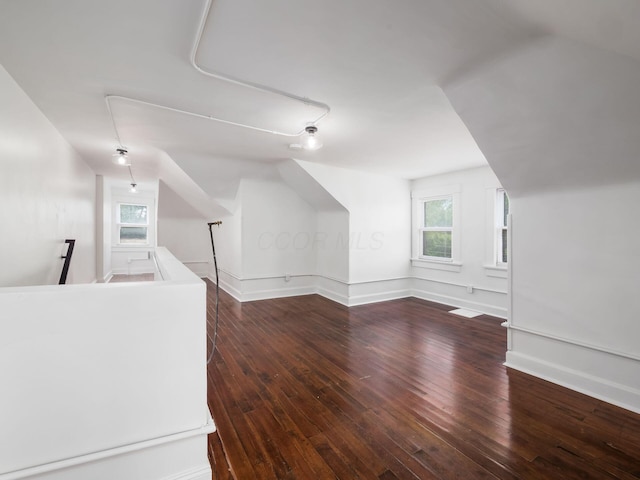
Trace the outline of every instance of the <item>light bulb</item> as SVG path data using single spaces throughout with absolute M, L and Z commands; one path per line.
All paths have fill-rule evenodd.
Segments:
M 126 149 L 122 148 L 117 148 L 112 160 L 114 164 L 121 166 L 129 166 L 130 164 L 129 157 L 128 159 L 127 153 L 128 153 Z
M 130 192 L 133 193 L 137 193 L 137 184 L 135 183 L 131 183 L 131 185 Z
M 317 137 L 317 127 L 313 126 L 307 126 L 301 140 L 302 147 L 306 150 L 315 150 L 321 148 L 322 144 L 321 140 Z

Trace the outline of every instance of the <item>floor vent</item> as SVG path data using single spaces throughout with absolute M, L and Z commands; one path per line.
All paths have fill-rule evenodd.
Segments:
M 473 311 L 472 310 L 462 309 L 455 309 L 448 312 L 450 313 L 468 318 L 473 318 L 483 314 L 482 313 Z

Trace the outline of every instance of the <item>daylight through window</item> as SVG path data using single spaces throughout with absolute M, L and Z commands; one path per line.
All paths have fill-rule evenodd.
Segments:
M 509 199 L 504 189 L 497 189 L 496 210 L 497 236 L 496 246 L 497 244 L 496 259 L 498 265 L 508 263 L 508 255 L 507 251 L 508 245 L 508 227 L 507 223 L 509 212 Z
M 124 244 L 148 244 L 148 209 L 147 205 L 128 204 L 119 204 L 118 224 L 119 228 L 119 243 Z
M 422 210 L 423 214 L 421 230 L 421 256 L 423 257 L 452 260 L 453 211 L 453 199 L 451 195 L 443 197 L 426 200 L 422 202 Z

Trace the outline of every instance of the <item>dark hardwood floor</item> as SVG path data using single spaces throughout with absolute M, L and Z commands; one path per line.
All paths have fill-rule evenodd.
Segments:
M 640 479 L 640 416 L 594 399 L 504 367 L 507 334 L 497 318 L 486 316 L 467 319 L 447 313 L 448 307 L 412 298 L 347 308 L 316 295 L 241 303 L 221 291 L 217 350 L 208 370 L 209 403 L 218 431 L 210 437 L 210 454 L 215 479 L 487 479 Z M 215 286 L 208 282 L 208 320 L 212 332 Z

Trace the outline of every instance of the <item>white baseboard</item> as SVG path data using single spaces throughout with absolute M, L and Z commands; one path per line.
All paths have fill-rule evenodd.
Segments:
M 295 287 L 272 289 L 258 290 L 247 292 L 242 294 L 242 302 L 251 301 L 262 300 L 297 296 L 308 295 L 317 293 L 316 289 L 312 286 L 302 286 L 300 287 Z
M 152 480 L 210 480 L 212 473 L 208 458 L 208 434 L 216 430 L 210 415 L 208 423 L 200 428 L 93 453 L 60 460 L 45 464 L 10 472 L 0 473 L 0 480 L 18 480 L 22 479 L 37 480 L 109 480 L 113 479 L 124 480 L 137 480 L 141 478 Z
M 418 289 L 412 289 L 411 296 L 425 300 L 447 305 L 454 307 L 467 309 L 504 319 L 507 319 L 507 308 L 490 304 L 468 300 L 460 297 L 441 294 Z
M 223 290 L 233 297 L 236 301 L 242 302 L 242 293 L 227 282 L 220 279 L 219 286 Z M 209 276 L 208 278 L 215 284 L 215 280 Z
M 355 295 L 348 296 L 348 306 L 354 306 L 381 302 L 403 298 L 411 296 L 411 291 L 407 289 L 403 289 L 401 290 L 389 291 Z
M 285 282 L 282 277 L 275 276 L 262 278 L 242 279 L 235 275 L 220 270 L 220 287 L 240 302 L 312 294 L 316 293 L 346 306 L 353 306 L 392 300 L 411 296 L 459 308 L 464 308 L 505 319 L 507 315 L 506 298 L 504 293 L 480 291 L 472 295 L 487 302 L 472 300 L 459 295 L 471 296 L 465 293 L 458 295 L 462 289 L 438 282 L 411 277 L 351 283 L 318 275 L 307 275 L 299 277 L 292 277 L 289 282 Z M 430 284 L 448 293 L 446 294 L 419 288 Z M 215 279 L 209 273 L 208 278 L 215 283 Z
M 208 464 L 198 467 L 194 468 L 188 471 L 181 472 L 170 476 L 164 477 L 159 480 L 211 480 L 212 476 L 212 471 L 211 466 Z
M 505 365 L 509 367 L 632 411 L 640 414 L 640 378 L 637 374 L 640 369 L 640 360 L 622 356 L 616 352 L 608 352 L 547 335 L 510 329 L 511 341 L 511 350 L 507 352 Z
M 332 289 L 322 286 L 318 286 L 314 292 L 328 299 L 341 304 L 345 306 L 349 306 L 349 296 L 338 292 Z

